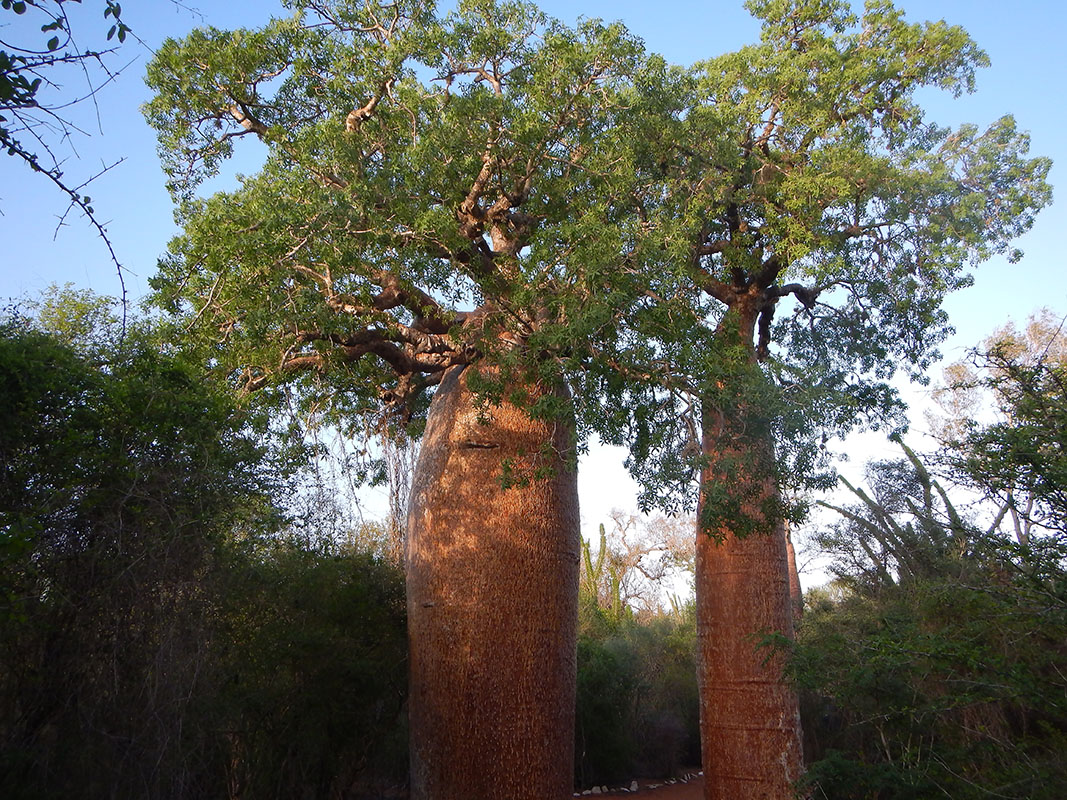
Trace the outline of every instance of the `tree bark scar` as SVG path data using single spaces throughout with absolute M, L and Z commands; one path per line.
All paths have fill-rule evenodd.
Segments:
M 579 526 L 576 474 L 566 464 L 574 433 L 571 425 L 530 419 L 522 410 L 506 404 L 486 410 L 475 407 L 464 367 L 454 367 L 446 373 L 434 398 L 413 483 L 408 523 L 407 562 L 410 660 L 411 800 L 565 800 L 572 792 Z M 503 459 L 528 469 L 544 463 L 545 443 L 551 443 L 553 476 L 504 489 L 500 480 Z M 563 388 L 531 386 L 530 396 L 565 392 Z

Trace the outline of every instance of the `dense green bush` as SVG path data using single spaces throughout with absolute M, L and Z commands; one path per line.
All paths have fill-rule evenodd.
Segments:
M 800 684 L 808 690 L 805 722 L 815 750 L 808 780 L 827 797 L 842 798 L 1059 798 L 1067 781 L 1067 680 L 1061 670 L 1067 661 L 1067 599 L 1062 576 L 1059 590 L 1036 591 L 991 577 L 962 583 L 930 580 L 886 591 L 878 598 L 851 595 L 835 603 L 816 603 L 801 626 L 796 667 Z
M 676 612 L 637 617 L 625 610 L 619 616 L 596 605 L 594 598 L 583 596 L 581 605 L 578 662 L 576 737 L 576 779 L 580 787 L 627 782 L 636 777 L 664 778 L 677 775 L 682 768 L 700 763 L 698 704 L 695 661 L 695 617 L 692 603 Z
M 407 784 L 407 736 L 404 713 L 407 688 L 404 584 L 397 568 L 365 553 L 339 550 L 326 542 L 318 547 L 279 540 L 253 554 L 237 550 L 225 576 L 232 589 L 222 594 L 220 626 L 211 659 L 218 672 L 219 691 L 203 714 L 225 735 L 227 780 L 246 796 L 258 798 L 377 798 Z
M 1062 538 L 1043 536 L 1022 544 L 966 521 L 914 454 L 906 450 L 908 460 L 870 470 L 878 481 L 871 493 L 853 490 L 863 503 L 843 510 L 846 523 L 823 533 L 823 539 L 835 554 L 836 592 L 809 592 L 808 609 L 799 628 L 792 668 L 801 689 L 809 758 L 808 787 L 814 797 L 892 800 L 908 798 L 1060 798 L 1067 781 L 1067 549 Z
M 0 520 L 0 793 L 6 798 L 215 798 L 243 791 L 254 797 L 350 796 L 405 779 L 401 713 L 406 684 L 403 584 L 394 570 L 363 554 L 286 538 L 279 509 L 284 477 L 262 447 L 266 433 L 196 369 L 160 352 L 146 333 L 134 328 L 119 342 L 100 301 L 68 295 L 42 315 L 50 330 L 16 316 L 0 327 Z
M 260 519 L 271 480 L 259 450 L 222 394 L 210 390 L 184 364 L 161 355 L 136 331 L 108 352 L 82 341 L 82 352 L 16 318 L 0 330 L 0 455 L 0 584 L 5 602 L 0 617 L 0 764 L 7 797 L 179 796 L 198 782 L 200 767 L 184 755 L 189 699 L 203 692 L 200 642 L 212 608 L 201 578 L 212 569 L 212 548 L 231 527 Z

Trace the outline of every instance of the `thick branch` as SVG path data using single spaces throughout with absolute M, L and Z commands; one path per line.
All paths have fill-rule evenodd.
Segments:
M 422 347 L 405 342 L 401 345 L 396 342 L 397 335 L 393 332 L 381 329 L 366 329 L 347 335 L 314 331 L 302 331 L 297 334 L 296 345 L 318 341 L 327 342 L 336 346 L 346 362 L 354 361 L 366 355 L 375 355 L 384 361 L 399 375 L 440 371 L 456 363 L 463 363 L 462 354 L 453 347 L 442 347 L 439 341 Z M 325 368 L 326 357 L 320 354 L 303 354 L 284 357 L 281 366 L 282 372 L 290 372 L 308 368 Z
M 358 132 L 363 122 L 372 117 L 377 106 L 389 91 L 394 83 L 394 79 L 390 78 L 382 83 L 378 94 L 370 100 L 363 106 L 352 111 L 347 115 L 345 123 L 345 128 L 347 132 Z
M 251 115 L 247 107 L 241 103 L 236 103 L 229 108 L 230 115 L 248 132 L 253 133 L 261 137 L 267 136 L 268 132 L 268 127 Z
M 775 310 L 775 304 L 773 301 L 768 303 L 760 310 L 758 320 L 758 342 L 756 352 L 757 359 L 762 360 L 766 359 L 769 355 L 769 347 L 771 339 L 771 324 Z
M 233 119 L 240 124 L 245 131 L 254 134 L 262 140 L 267 140 L 269 136 L 269 127 L 252 115 L 246 104 L 236 101 L 228 110 Z M 282 148 L 298 163 L 302 164 L 325 185 L 342 190 L 348 188 L 348 182 L 336 175 L 316 169 L 307 165 L 293 149 L 287 143 L 282 143 Z
M 792 283 L 781 286 L 771 288 L 768 293 L 770 297 L 777 299 L 792 294 L 800 301 L 805 308 L 810 310 L 815 306 L 818 297 L 822 291 L 824 287 L 807 287 L 798 283 Z
M 497 140 L 491 137 L 482 156 L 482 165 L 471 186 L 470 190 L 458 207 L 456 214 L 464 235 L 472 239 L 482 235 L 486 214 L 480 203 L 482 197 L 493 170 L 494 160 L 492 152 Z
M 754 280 L 755 284 L 761 289 L 767 289 L 772 286 L 785 267 L 780 258 L 776 255 L 770 255 L 763 263 Z
M 386 270 L 376 270 L 370 277 L 383 289 L 373 300 L 373 307 L 378 310 L 386 310 L 402 306 L 412 312 L 415 317 L 414 329 L 433 334 L 446 334 L 454 326 L 464 320 L 466 314 L 444 309 L 431 295 L 416 287 L 405 287 L 395 275 Z
M 723 252 L 730 246 L 730 242 L 723 240 L 718 240 L 714 242 L 708 242 L 698 247 L 696 252 L 700 256 L 707 256 L 719 254 Z

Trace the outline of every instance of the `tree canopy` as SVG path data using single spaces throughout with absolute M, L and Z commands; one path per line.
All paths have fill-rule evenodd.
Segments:
M 843 433 L 862 420 L 876 427 L 900 419 L 887 380 L 899 366 L 921 375 L 950 328 L 940 304 L 947 293 L 970 283 L 968 268 L 999 252 L 1017 257 L 1011 243 L 1050 199 L 1047 159 L 1027 157 L 1028 139 L 1008 116 L 987 127 L 943 128 L 927 119 L 915 93 L 926 86 L 966 93 L 988 59 L 962 29 L 943 23 L 910 23 L 890 3 L 875 3 L 856 16 L 847 3 L 750 2 L 764 26 L 760 43 L 685 69 L 667 67 L 618 27 L 586 21 L 572 32 L 524 4 L 468 2 L 440 18 L 426 4 L 295 3 L 295 15 L 256 31 L 200 31 L 161 48 L 148 77 L 158 95 L 148 107 L 185 227 L 154 282 L 160 304 L 177 311 L 248 389 L 301 373 L 309 386 L 325 373 L 340 393 L 312 390 L 320 401 L 364 413 L 384 403 L 418 417 L 422 394 L 450 365 L 482 358 L 569 377 L 580 401 L 607 398 L 587 420 L 607 440 L 629 445 L 650 506 L 686 494 L 697 454 L 692 398 L 756 396 L 775 422 L 785 472 L 812 474 L 826 436 Z M 194 189 L 219 170 L 242 138 L 256 138 L 268 147 L 264 169 L 234 190 L 199 199 Z M 729 310 L 742 317 L 740 354 L 709 339 Z M 741 378 L 753 350 L 779 388 L 768 394 L 759 375 Z M 648 386 L 667 385 L 676 400 L 650 399 Z M 503 380 L 485 390 L 499 397 Z
M 643 251 L 661 259 L 656 292 L 704 317 L 707 331 L 735 330 L 728 340 L 698 346 L 676 336 L 677 321 L 648 328 L 670 361 L 691 366 L 689 393 L 708 405 L 730 407 L 748 396 L 747 406 L 773 421 L 786 474 L 809 473 L 825 436 L 843 433 L 862 421 L 877 427 L 895 419 L 889 379 L 899 367 L 921 377 L 951 328 L 941 304 L 947 293 L 970 284 L 970 268 L 996 254 L 1019 258 L 1011 242 L 1030 227 L 1037 212 L 1051 201 L 1048 158 L 1028 156 L 1029 138 L 1008 115 L 983 130 L 973 124 L 948 129 L 928 119 L 916 92 L 936 87 L 957 95 L 973 90 L 976 71 L 989 60 L 961 28 L 943 23 L 910 23 L 890 2 L 869 3 L 861 15 L 844 2 L 749 2 L 747 6 L 763 23 L 760 42 L 676 73 L 667 104 L 674 109 L 643 153 L 660 168 L 658 180 L 642 185 L 640 209 L 662 247 Z M 692 424 L 679 429 L 696 407 L 684 399 L 657 421 L 633 460 L 651 486 L 671 486 L 683 475 L 676 456 L 692 455 Z M 759 393 L 760 378 L 746 366 L 755 358 L 780 391 Z
M 163 45 L 149 69 L 149 84 L 158 93 L 146 112 L 156 128 L 184 228 L 153 282 L 158 303 L 179 311 L 247 390 L 295 377 L 322 401 L 361 415 L 386 406 L 416 420 L 425 410 L 425 394 L 451 365 L 482 361 L 551 381 L 588 355 L 588 342 L 610 338 L 621 309 L 621 255 L 631 249 L 639 221 L 627 213 L 635 172 L 625 160 L 627 131 L 618 123 L 640 100 L 635 76 L 659 66 L 644 62 L 639 43 L 620 26 L 585 21 L 572 31 L 522 3 L 471 0 L 439 18 L 426 3 L 297 2 L 294 16 L 256 31 L 202 30 Z M 217 172 L 242 138 L 256 138 L 268 148 L 264 167 L 234 190 L 199 200 L 194 187 Z M 506 383 L 486 376 L 483 391 L 501 398 Z M 310 388 L 326 374 L 330 392 Z M 547 396 L 536 413 L 553 414 Z

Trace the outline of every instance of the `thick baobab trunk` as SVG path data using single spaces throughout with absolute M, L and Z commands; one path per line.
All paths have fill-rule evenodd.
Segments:
M 793 636 L 793 617 L 785 536 L 779 520 L 768 531 L 739 538 L 728 530 L 720 530 L 721 542 L 704 531 L 698 532 L 696 555 L 696 585 L 701 733 L 706 800 L 781 800 L 794 796 L 793 784 L 802 772 L 801 732 L 797 697 L 783 675 L 783 660 L 776 651 L 757 647 L 761 636 L 771 631 Z M 713 461 L 704 480 L 715 480 Z M 717 454 L 706 447 L 704 452 L 713 460 Z
M 452 368 L 434 397 L 411 492 L 406 551 L 410 660 L 411 798 L 420 800 L 560 800 L 572 794 L 579 530 L 576 474 L 565 458 L 573 446 L 571 425 L 532 420 L 511 404 L 480 410 L 475 408 L 464 368 Z M 520 468 L 553 467 L 553 476 L 533 479 L 526 485 L 502 488 L 500 478 L 505 458 Z
M 795 796 L 793 783 L 802 775 L 803 762 L 798 698 L 783 673 L 781 651 L 758 647 L 761 637 L 771 632 L 793 637 L 794 610 L 784 522 L 772 509 L 779 497 L 773 473 L 774 452 L 769 430 L 757 413 L 747 413 L 760 403 L 724 383 L 718 402 L 706 404 L 702 424 L 702 448 L 706 460 L 702 476 L 696 555 L 696 589 L 702 754 L 706 800 L 781 800 Z M 755 353 L 750 346 L 755 314 L 740 314 L 740 329 L 721 327 L 720 336 L 740 336 L 740 342 L 750 353 L 747 366 L 741 365 L 739 374 L 751 387 L 757 385 Z M 710 496 L 731 510 L 728 517 L 720 507 L 706 508 Z

